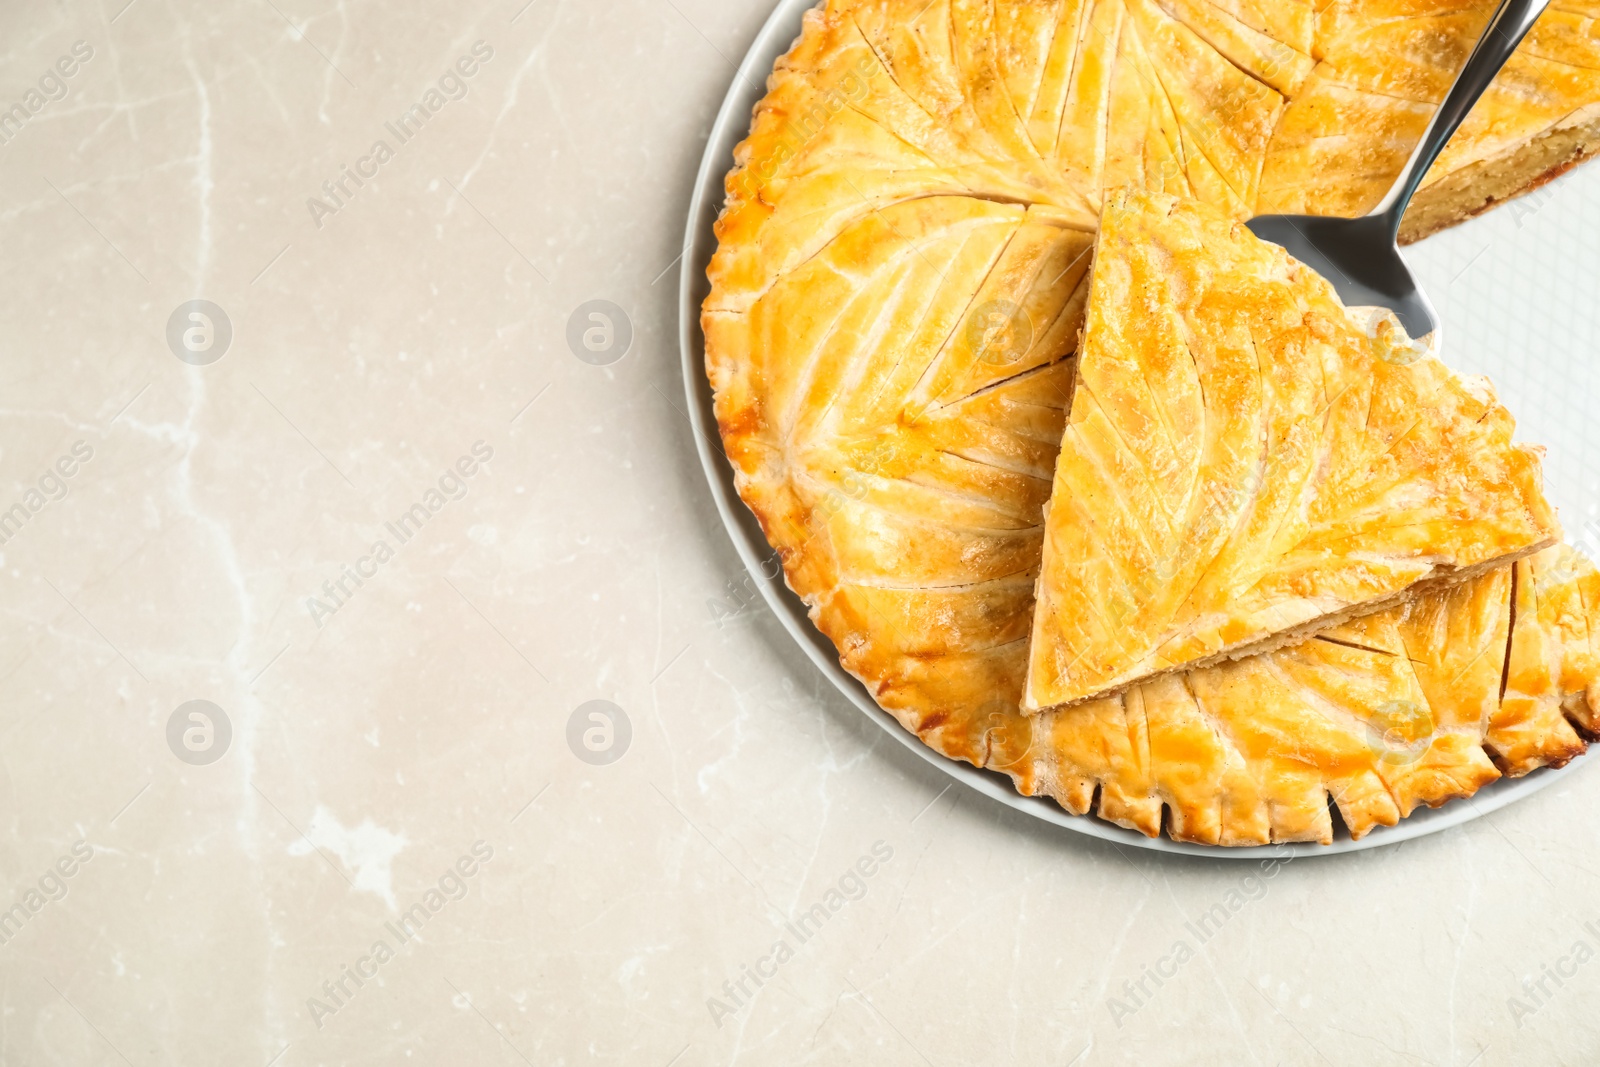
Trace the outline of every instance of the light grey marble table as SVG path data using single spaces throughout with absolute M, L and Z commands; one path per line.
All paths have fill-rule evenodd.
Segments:
M 763 0 L 423 2 L 69 0 L 0 10 L 0 514 L 0 890 L 0 1061 L 7 1065 L 696 1064 L 1589 1064 L 1600 1058 L 1600 899 L 1595 892 L 1600 776 L 1580 763 L 1556 786 L 1492 817 L 1388 850 L 1254 867 L 1133 852 L 1051 828 L 956 787 L 850 709 L 753 598 L 709 500 L 684 414 L 675 337 L 677 252 L 700 149 L 734 67 L 767 13 Z M 1446 320 L 1452 363 L 1493 375 L 1527 438 L 1551 444 L 1546 471 L 1570 532 L 1584 534 L 1600 484 L 1600 432 L 1595 426 L 1600 169 L 1427 243 L 1418 262 Z

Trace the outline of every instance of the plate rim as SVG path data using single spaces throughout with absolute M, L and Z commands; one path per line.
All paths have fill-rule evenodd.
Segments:
M 717 242 L 711 228 L 724 201 L 723 179 L 733 163 L 733 149 L 747 135 L 751 111 L 764 93 L 768 73 L 798 36 L 805 12 L 819 5 L 818 0 L 778 0 L 740 63 L 718 110 L 703 151 L 689 205 L 679 265 L 679 347 L 688 418 L 694 430 L 695 447 L 719 516 L 748 574 L 770 610 L 811 661 L 854 706 L 912 752 L 953 780 L 1003 805 L 1069 831 L 1117 845 L 1170 855 L 1198 856 L 1221 860 L 1286 860 L 1361 852 L 1441 832 L 1487 815 L 1543 789 L 1564 777 L 1560 769 L 1542 768 L 1520 778 L 1496 780 L 1472 795 L 1447 801 L 1439 808 L 1417 810 L 1393 827 L 1377 827 L 1359 840 L 1337 835 L 1332 843 L 1293 842 L 1237 847 L 1174 841 L 1161 834 L 1153 839 L 1090 814 L 1072 815 L 1049 798 L 1023 796 L 1006 776 L 937 753 L 876 703 L 863 684 L 843 669 L 833 644 L 812 625 L 803 603 L 767 565 L 776 555 L 734 487 L 732 468 L 723 453 L 711 403 L 711 387 L 704 369 L 704 340 L 700 325 L 700 306 L 709 287 L 705 271 Z

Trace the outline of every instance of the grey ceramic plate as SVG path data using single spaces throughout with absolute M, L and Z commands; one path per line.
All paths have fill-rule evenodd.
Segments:
M 833 644 L 810 623 L 804 605 L 775 574 L 774 554 L 753 516 L 735 493 L 730 465 L 721 451 L 709 384 L 704 371 L 704 343 L 698 311 L 708 289 L 705 271 L 715 247 L 713 224 L 723 202 L 723 179 L 732 165 L 734 148 L 748 131 L 750 117 L 776 59 L 785 53 L 799 34 L 803 14 L 815 0 L 780 0 L 746 55 L 716 118 L 700 167 L 689 211 L 680 278 L 679 336 L 689 415 L 696 431 L 696 444 L 718 511 L 754 583 L 780 621 L 812 661 L 851 702 L 897 740 L 945 774 L 1000 803 L 1068 830 L 1130 847 L 1227 859 L 1327 855 L 1378 847 L 1436 833 L 1492 812 L 1553 783 L 1566 772 L 1538 771 L 1524 778 L 1493 783 L 1468 800 L 1454 800 L 1437 809 L 1421 809 L 1395 827 L 1376 829 L 1358 842 L 1341 833 L 1331 845 L 1302 844 L 1224 849 L 1150 838 L 1090 816 L 1072 816 L 1050 800 L 1020 796 L 1007 778 L 937 754 L 904 729 L 873 700 L 862 684 L 841 669 Z

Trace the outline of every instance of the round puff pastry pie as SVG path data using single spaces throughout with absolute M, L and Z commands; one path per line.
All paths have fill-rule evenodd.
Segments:
M 1124 694 L 1030 717 L 1020 712 L 1047 500 L 1072 391 L 1098 209 L 1107 190 L 1126 186 L 1198 199 L 1238 218 L 1260 211 L 1356 212 L 1377 200 L 1475 36 L 1482 14 L 1433 0 L 1313 4 L 1284 0 L 833 0 L 807 15 L 802 38 L 776 66 L 730 177 L 702 320 L 721 436 L 740 492 L 783 559 L 786 577 L 851 672 L 904 724 L 938 752 L 1011 775 L 1020 791 L 1058 800 L 1154 835 L 1164 823 L 1181 838 L 1226 843 L 1328 839 L 1330 795 L 1353 833 L 1581 751 L 1596 663 L 1588 634 L 1597 577 L 1588 564 L 1557 548 L 1356 625 L 1390 634 L 1323 640 L 1138 686 Z M 1413 238 L 1535 184 L 1593 151 L 1600 136 L 1600 50 L 1583 7 L 1558 0 L 1436 164 L 1406 219 Z M 1445 665 L 1469 645 L 1482 651 L 1467 670 L 1420 671 L 1427 654 Z

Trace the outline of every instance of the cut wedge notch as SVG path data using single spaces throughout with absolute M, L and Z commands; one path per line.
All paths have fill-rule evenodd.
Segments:
M 1325 280 L 1214 207 L 1165 195 L 1118 193 L 1103 208 L 1073 402 L 1049 503 L 1023 707 L 1027 713 L 1074 704 L 1155 676 L 1269 650 L 1521 558 L 1556 542 L 1559 527 L 1542 493 L 1538 450 L 1512 443 L 1513 420 L 1482 380 L 1462 378 L 1406 338 L 1392 318 L 1348 312 Z

